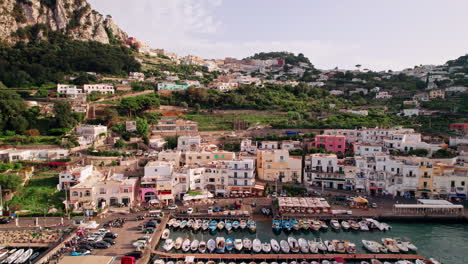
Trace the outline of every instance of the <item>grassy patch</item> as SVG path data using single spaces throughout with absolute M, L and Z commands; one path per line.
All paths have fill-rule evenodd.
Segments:
M 33 212 L 42 213 L 45 207 L 48 209 L 53 207 L 58 209 L 59 211 L 63 211 L 64 192 L 58 191 L 56 187 L 58 183 L 57 173 L 51 172 L 47 172 L 34 175 L 27 185 L 17 192 L 9 203 L 10 207 L 20 210 L 29 210 Z
M 199 127 L 199 131 L 206 131 L 229 130 L 233 130 L 233 122 L 236 120 L 242 120 L 246 121 L 251 124 L 257 123 L 261 125 L 268 125 L 274 122 L 285 120 L 283 121 L 287 121 L 287 116 L 285 113 L 281 113 L 268 111 L 261 112 L 259 111 L 255 113 L 248 113 L 236 114 L 232 113 L 222 114 L 185 114 L 186 119 L 192 120 L 197 122 Z
M 33 136 L 35 137 L 25 136 L 16 135 L 14 136 L 4 136 L 0 137 L 0 142 L 1 144 L 22 145 L 55 145 L 60 137 L 58 136 Z

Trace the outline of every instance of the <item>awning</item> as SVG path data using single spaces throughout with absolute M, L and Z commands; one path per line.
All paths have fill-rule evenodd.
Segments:
M 254 189 L 260 190 L 264 190 L 265 188 L 266 187 L 262 184 L 255 184 L 254 187 Z
M 373 190 L 377 190 L 377 187 L 371 187 L 368 189 Z

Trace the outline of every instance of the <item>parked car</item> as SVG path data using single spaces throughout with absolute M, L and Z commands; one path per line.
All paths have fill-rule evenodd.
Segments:
M 142 257 L 143 253 L 140 251 L 132 251 L 134 252 L 130 252 L 126 254 L 125 255 L 125 256 L 130 257 L 134 257 L 136 259 L 140 259 Z
M 93 247 L 88 244 L 82 244 L 81 246 L 80 244 L 78 248 L 83 250 L 86 251 L 92 251 L 93 249 Z
M 111 245 L 108 243 L 104 241 L 99 241 L 93 244 L 94 248 L 102 249 L 106 249 L 110 247 Z
M 188 208 L 186 213 L 188 214 L 192 214 L 194 210 L 192 209 L 194 208 Z
M 112 232 L 108 232 L 106 233 L 105 233 L 103 237 L 105 238 L 109 238 L 114 239 L 118 237 L 118 234 Z
M 371 206 L 373 208 L 377 208 L 377 204 L 376 203 L 372 203 Z
M 11 219 L 10 221 L 10 218 L 0 218 L 0 224 L 6 224 L 10 223 Z
M 174 204 L 175 205 L 170 205 L 166 208 L 169 210 L 175 210 L 179 207 L 178 206 Z
M 104 238 L 102 241 L 109 243 L 111 245 L 115 245 L 116 242 L 114 242 L 116 241 L 110 238 Z

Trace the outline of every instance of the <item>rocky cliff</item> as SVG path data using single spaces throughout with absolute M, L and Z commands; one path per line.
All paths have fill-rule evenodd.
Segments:
M 44 38 L 47 31 L 59 31 L 77 40 L 91 40 L 103 43 L 110 43 L 116 40 L 127 40 L 127 34 L 120 29 L 113 21 L 111 16 L 104 16 L 93 10 L 86 0 L 0 0 L 0 39 L 10 43 L 33 38 Z

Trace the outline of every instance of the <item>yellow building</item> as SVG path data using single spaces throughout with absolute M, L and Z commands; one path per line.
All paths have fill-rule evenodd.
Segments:
M 433 187 L 433 170 L 432 166 L 420 166 L 419 171 L 420 169 L 419 176 L 418 187 L 417 192 L 417 196 L 424 198 L 428 198 L 433 197 L 434 188 Z
M 302 182 L 301 175 L 302 160 L 301 157 L 295 157 L 289 156 L 289 150 L 264 150 L 262 151 L 258 151 L 257 156 L 257 172 L 259 180 L 271 181 L 290 182 L 294 182 L 298 183 Z

